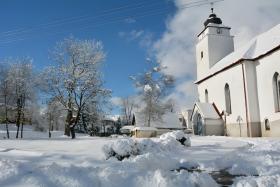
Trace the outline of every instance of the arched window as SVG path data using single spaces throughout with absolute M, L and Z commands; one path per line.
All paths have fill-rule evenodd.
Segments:
M 270 124 L 268 119 L 265 119 L 265 130 L 270 130 Z
M 224 89 L 225 93 L 225 101 L 226 111 L 229 115 L 230 114 L 232 113 L 231 106 L 231 102 L 230 89 L 228 84 L 226 84 Z
M 274 101 L 275 111 L 278 112 L 280 111 L 280 77 L 278 73 L 276 72 L 273 77 L 273 87 Z
M 205 102 L 208 103 L 209 102 L 208 91 L 209 90 L 205 89 Z

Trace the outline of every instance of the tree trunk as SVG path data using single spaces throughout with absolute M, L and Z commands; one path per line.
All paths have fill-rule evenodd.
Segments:
M 52 118 L 51 120 L 51 114 L 49 112 L 49 138 L 51 138 L 51 122 Z
M 6 128 L 7 138 L 9 139 L 10 136 L 9 136 L 8 121 L 8 117 L 7 102 L 7 97 L 5 94 L 4 98 L 5 106 L 5 118 Z
M 75 137 L 75 133 L 74 126 L 71 126 L 70 129 L 72 139 L 75 139 L 76 135 Z
M 23 138 L 23 132 L 24 118 L 24 114 L 22 114 L 21 127 L 21 138 Z
M 80 116 L 80 110 L 78 110 L 77 113 L 77 115 L 73 125 L 71 124 L 74 122 L 71 123 L 70 130 L 72 138 L 73 139 L 75 139 L 76 135 L 75 137 L 75 127 L 77 124 L 79 120 Z
M 19 134 L 20 122 L 21 114 L 19 109 L 18 108 L 17 115 L 16 123 L 17 129 L 16 138 L 18 138 Z
M 69 136 L 70 136 L 70 128 L 68 122 L 65 124 L 65 128 L 64 135 Z
M 70 128 L 72 121 L 71 123 L 72 119 L 72 111 L 69 109 L 68 109 L 66 121 L 65 126 L 65 130 L 64 135 L 70 136 Z

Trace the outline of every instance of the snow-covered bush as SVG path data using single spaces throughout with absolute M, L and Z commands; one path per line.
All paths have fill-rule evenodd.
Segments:
M 191 142 L 190 137 L 189 137 L 182 131 L 172 131 L 174 132 L 169 132 L 164 134 L 160 136 L 160 140 L 162 140 L 162 142 L 167 142 L 176 140 L 180 142 L 182 145 L 187 146 L 191 146 Z
M 131 156 L 132 155 L 138 155 L 139 150 L 137 148 L 137 142 L 133 139 L 122 139 L 115 141 L 111 144 L 108 144 L 103 147 L 103 150 L 107 159 L 112 158 L 110 157 L 115 157 L 120 161 Z
M 104 145 L 103 150 L 107 159 L 114 157 L 121 161 L 125 158 L 129 158 L 131 156 L 144 155 L 142 154 L 151 153 L 172 152 L 176 149 L 178 148 L 182 148 L 184 146 L 189 146 L 191 145 L 190 138 L 187 136 L 181 131 L 173 131 L 175 132 L 170 132 L 162 135 L 157 139 L 135 139 L 131 138 L 123 139 L 119 139 L 108 144 Z

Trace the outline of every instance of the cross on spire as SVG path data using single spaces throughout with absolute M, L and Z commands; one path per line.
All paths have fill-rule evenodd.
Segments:
M 211 4 L 211 12 L 213 13 L 214 12 L 214 8 L 213 7 L 214 3 L 213 2 L 209 3 Z

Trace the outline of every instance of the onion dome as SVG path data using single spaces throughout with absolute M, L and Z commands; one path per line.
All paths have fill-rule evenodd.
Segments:
M 212 12 L 209 16 L 208 19 L 204 22 L 204 26 L 206 27 L 209 26 L 207 25 L 211 23 L 218 24 L 222 24 L 222 21 L 219 17 L 215 16 L 217 15 L 213 13 L 213 9 L 212 8 Z

